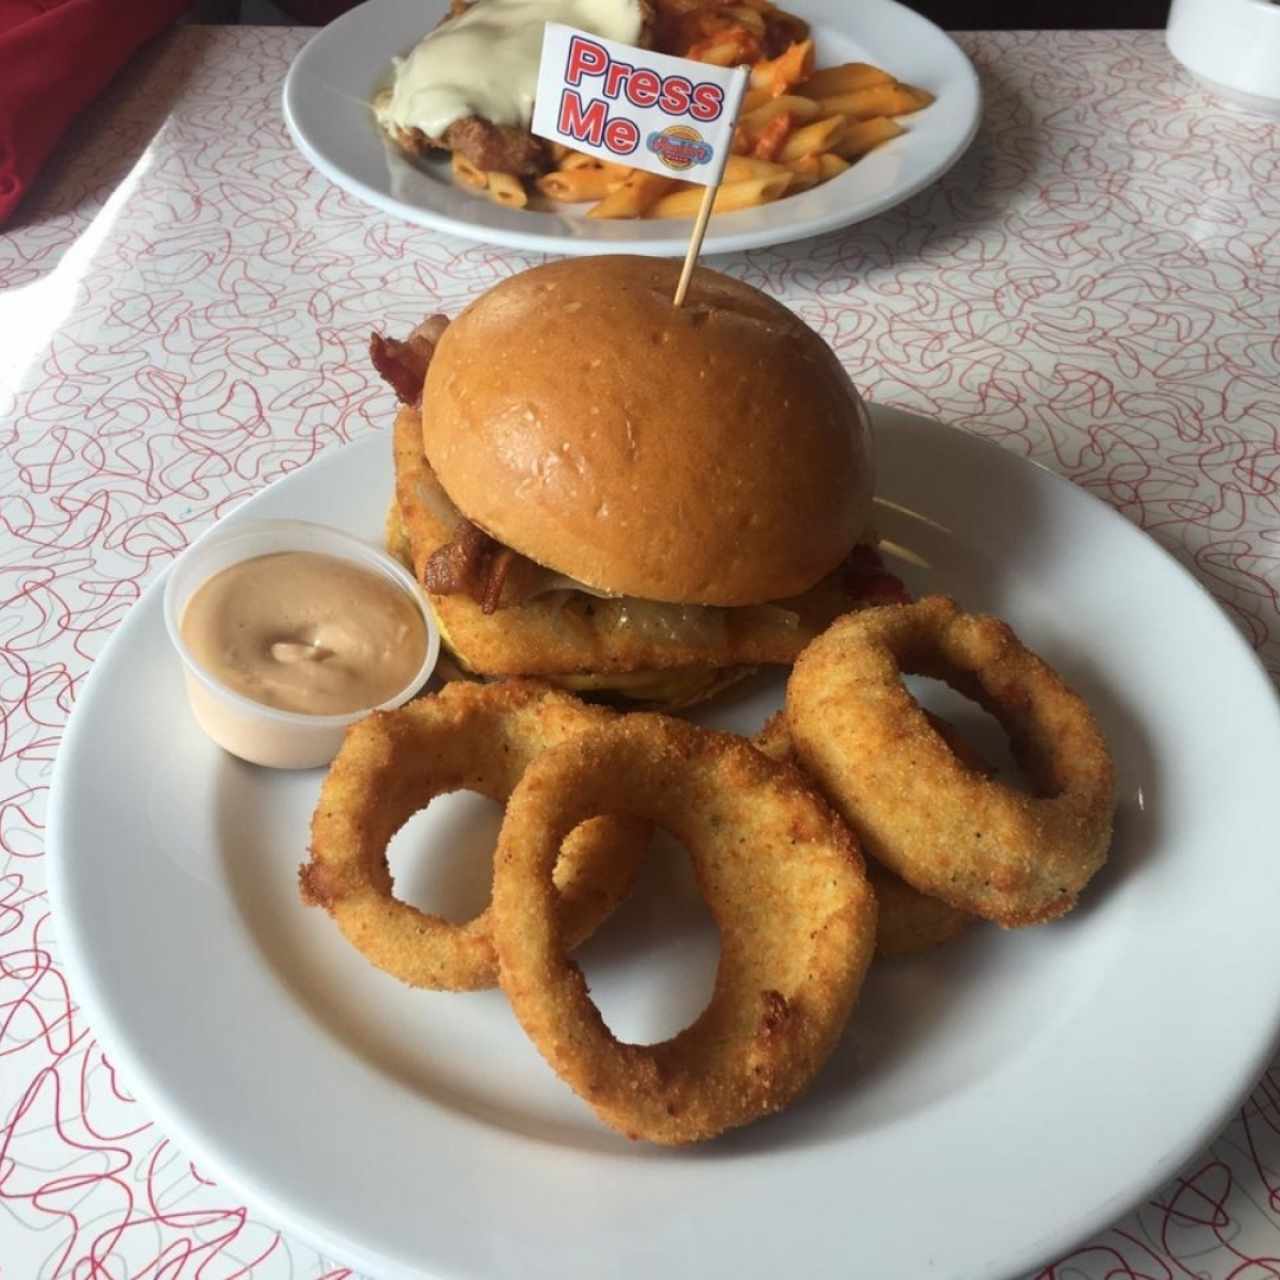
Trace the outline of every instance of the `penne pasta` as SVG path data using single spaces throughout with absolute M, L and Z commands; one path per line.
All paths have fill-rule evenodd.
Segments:
M 747 65 L 750 74 L 713 211 L 717 214 L 751 207 L 810 189 L 845 172 L 853 161 L 906 131 L 893 117 L 920 110 L 934 101 L 933 94 L 897 80 L 886 70 L 861 61 L 814 69 L 814 42 L 805 23 L 766 0 L 670 0 L 672 21 L 661 50 L 720 65 Z M 511 174 L 483 171 L 455 151 L 450 158 L 455 181 L 509 207 L 524 208 L 533 193 L 559 203 L 589 203 L 586 216 L 596 219 L 695 217 L 702 202 L 704 188 L 680 179 L 602 160 L 559 143 L 548 142 L 546 152 L 554 168 L 536 179 L 520 179 Z
M 893 83 L 875 86 L 848 93 L 820 98 L 819 103 L 823 113 L 839 113 L 855 120 L 906 114 L 920 109 L 933 100 L 931 95 L 910 86 Z
M 849 161 L 833 153 L 824 153 L 817 157 L 819 169 L 819 182 L 825 182 L 837 176 L 851 167 Z
M 630 172 L 630 167 L 601 160 L 593 156 L 567 149 L 565 156 L 559 161 L 558 168 L 562 171 L 572 171 L 578 169 L 604 169 L 624 176 Z
M 788 195 L 793 195 L 817 185 L 822 180 L 819 156 L 811 154 L 787 163 L 786 168 L 793 176 L 787 190 Z
M 455 151 L 450 154 L 451 169 L 455 178 L 460 184 L 477 191 L 485 191 L 488 181 L 488 175 L 476 166 L 459 152 Z
M 783 113 L 772 118 L 765 126 L 756 139 L 751 154 L 756 158 L 770 162 L 777 158 L 793 128 L 793 120 L 789 113 Z
M 786 167 L 772 162 L 752 157 L 734 155 L 727 159 L 723 180 L 727 182 L 744 180 L 752 178 L 775 176 L 788 171 Z
M 635 170 L 588 212 L 587 216 L 594 218 L 636 218 L 644 216 L 658 199 L 674 190 L 680 185 L 677 180 L 640 170 Z
M 890 118 L 880 117 L 869 120 L 850 122 L 831 149 L 837 157 L 852 160 L 864 155 L 881 144 L 905 133 L 905 129 Z
M 773 201 L 785 193 L 792 179 L 792 174 L 786 173 L 722 184 L 717 192 L 712 208 L 713 213 L 722 213 L 755 206 Z M 696 215 L 703 197 L 703 187 L 692 187 L 662 197 L 648 210 L 646 217 L 687 217 Z
M 625 179 L 616 172 L 608 172 L 602 167 L 592 168 L 580 167 L 575 169 L 554 171 L 537 178 L 535 185 L 542 194 L 555 201 L 562 202 L 598 201 L 606 196 Z
M 511 208 L 524 208 L 528 202 L 528 194 L 519 179 L 509 173 L 489 172 L 487 176 L 486 195 L 495 202 Z
M 765 104 L 741 115 L 739 119 L 739 127 L 745 130 L 750 137 L 757 137 L 766 126 L 779 115 L 787 114 L 795 121 L 807 121 L 815 119 L 823 112 L 817 100 L 791 95 L 783 95 L 774 98 Z
M 859 62 L 852 62 L 814 71 L 799 87 L 800 92 L 817 99 L 852 92 L 877 85 L 894 83 L 894 78 L 887 72 L 871 64 Z
M 795 161 L 803 157 L 829 150 L 845 130 L 847 122 L 843 115 L 833 115 L 797 129 L 787 138 L 778 155 L 783 162 Z
M 631 166 L 604 161 L 582 153 L 570 151 L 558 167 L 560 172 L 570 172 L 586 169 L 605 172 L 619 179 L 627 177 L 632 171 Z
M 776 96 L 788 92 L 791 86 L 805 79 L 813 69 L 813 41 L 809 39 L 791 44 L 785 51 L 776 58 L 756 63 L 751 72 L 750 84 L 754 88 L 764 90 Z

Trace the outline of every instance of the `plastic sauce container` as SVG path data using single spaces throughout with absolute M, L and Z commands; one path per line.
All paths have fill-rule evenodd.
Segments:
M 243 760 L 273 768 L 302 769 L 326 765 L 336 755 L 347 728 L 374 710 L 399 707 L 423 688 L 436 666 L 440 643 L 439 632 L 424 595 L 414 578 L 400 563 L 382 551 L 337 529 L 305 521 L 267 520 L 240 523 L 225 531 L 214 530 L 191 546 L 172 567 L 164 591 L 164 618 L 171 642 L 183 662 L 188 699 L 197 723 L 216 744 Z M 404 688 L 379 705 L 336 715 L 316 715 L 268 707 L 228 688 L 196 661 L 181 635 L 182 618 L 190 598 L 210 578 L 231 565 L 265 555 L 293 551 L 311 552 L 341 558 L 387 579 L 417 606 L 426 630 L 426 653 L 418 671 Z

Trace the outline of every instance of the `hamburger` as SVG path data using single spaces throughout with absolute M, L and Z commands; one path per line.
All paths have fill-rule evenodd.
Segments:
M 424 583 L 445 645 L 465 672 L 487 677 L 536 676 L 576 691 L 610 693 L 670 708 L 699 702 L 763 664 L 790 664 L 812 637 L 849 609 L 898 596 L 901 585 L 885 573 L 868 539 L 874 476 L 868 419 L 863 404 L 833 352 L 796 315 L 758 290 L 709 269 L 696 269 L 683 307 L 671 306 L 680 263 L 633 256 L 602 256 L 554 262 L 509 278 L 476 300 L 451 323 L 433 316 L 402 342 L 373 335 L 370 354 L 401 400 L 394 431 L 395 495 L 388 521 L 388 543 Z

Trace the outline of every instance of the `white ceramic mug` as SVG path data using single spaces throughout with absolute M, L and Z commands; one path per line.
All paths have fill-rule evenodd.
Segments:
M 1280 119 L 1280 4 L 1273 0 L 1173 0 L 1167 27 L 1167 43 L 1171 54 L 1218 96 L 1235 106 Z

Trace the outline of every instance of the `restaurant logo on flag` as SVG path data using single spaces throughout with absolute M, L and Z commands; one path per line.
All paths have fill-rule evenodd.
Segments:
M 709 164 L 714 157 L 714 150 L 692 126 L 672 125 L 660 132 L 654 132 L 649 135 L 645 145 L 670 169 L 680 171 L 686 170 L 697 164 Z
M 532 126 L 534 134 L 601 159 L 709 186 L 718 184 L 731 147 L 736 118 L 748 78 L 746 70 L 724 68 L 646 50 L 608 40 L 559 24 L 546 23 Z

